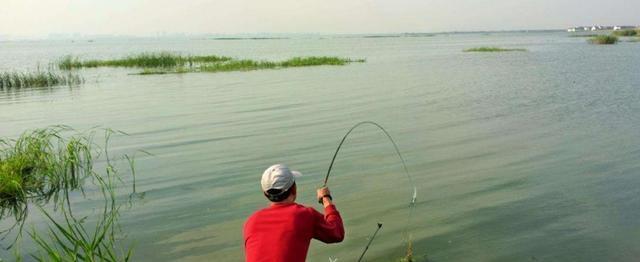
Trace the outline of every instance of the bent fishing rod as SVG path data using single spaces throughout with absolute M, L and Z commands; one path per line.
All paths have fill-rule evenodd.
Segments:
M 333 156 L 328 169 L 323 183 L 323 187 L 326 187 L 335 161 L 338 154 L 342 146 L 348 137 L 354 130 L 360 126 L 368 124 L 378 128 L 383 132 L 392 144 L 395 150 L 401 161 L 404 171 L 407 176 L 409 180 L 410 184 L 414 185 L 412 199 L 409 206 L 415 205 L 417 194 L 417 190 L 404 160 L 396 143 L 386 129 L 379 124 L 375 122 L 371 121 L 364 121 L 357 123 L 352 127 L 348 131 L 343 137 L 340 142 Z
M 363 125 L 372 125 L 377 128 L 381 130 L 392 144 L 394 148 L 396 153 L 400 159 L 403 167 L 404 172 L 409 180 L 409 182 L 413 187 L 413 192 L 411 200 L 409 204 L 409 213 L 407 217 L 407 223 L 405 227 L 405 233 L 410 247 L 411 237 L 409 230 L 409 226 L 411 223 L 411 217 L 415 208 L 415 206 L 417 195 L 417 189 L 409 172 L 404 159 L 396 143 L 386 129 L 379 124 L 375 122 L 371 121 L 363 121 L 357 123 L 352 127 L 348 131 L 342 138 L 333 156 L 328 169 L 323 183 L 323 187 L 326 187 L 332 170 L 333 165 L 341 148 L 345 142 L 348 136 L 357 128 Z M 363 252 L 359 257 L 358 262 L 361 261 L 378 232 L 382 226 L 382 224 L 378 222 L 378 227 L 370 239 Z

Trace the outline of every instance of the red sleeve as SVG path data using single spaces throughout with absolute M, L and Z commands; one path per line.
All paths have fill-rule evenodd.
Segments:
M 334 205 L 328 205 L 324 210 L 324 215 L 312 208 L 314 219 L 314 227 L 313 238 L 317 239 L 325 243 L 334 243 L 341 242 L 344 238 L 344 229 L 342 220 L 339 213 Z

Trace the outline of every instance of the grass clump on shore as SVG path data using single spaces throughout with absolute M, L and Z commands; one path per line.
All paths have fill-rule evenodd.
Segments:
M 615 36 L 634 36 L 638 35 L 638 32 L 636 30 L 632 29 L 624 29 L 626 30 L 621 30 L 613 31 L 612 35 L 613 34 Z
M 465 49 L 464 52 L 503 52 L 522 51 L 527 51 L 526 49 L 518 48 L 511 49 L 495 47 L 477 47 L 479 48 L 475 48 Z
M 605 45 L 615 44 L 619 41 L 618 37 L 610 35 L 598 35 L 600 36 L 596 36 L 589 39 L 588 42 L 592 44 Z
M 164 67 L 189 66 L 200 63 L 211 63 L 231 60 L 230 57 L 212 55 L 202 56 L 185 56 L 164 52 L 160 53 L 145 53 L 134 55 L 119 59 L 99 60 L 80 60 L 79 58 L 71 56 L 67 56 L 63 58 L 58 62 L 58 66 L 60 69 L 67 70 L 81 68 L 110 67 L 140 67 L 151 68 Z
M 84 79 L 77 74 L 69 73 L 63 75 L 49 71 L 42 71 L 38 70 L 33 72 L 8 72 L 0 73 L 0 90 L 7 89 L 16 89 L 38 87 L 47 87 L 63 85 L 75 86 L 84 83 Z

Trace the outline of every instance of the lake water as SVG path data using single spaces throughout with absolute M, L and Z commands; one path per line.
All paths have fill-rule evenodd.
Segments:
M 414 256 L 432 261 L 637 261 L 640 251 L 640 44 L 624 42 L 611 46 L 588 45 L 583 38 L 572 38 L 561 32 L 536 32 L 532 33 L 444 34 L 428 37 L 366 38 L 351 36 L 293 36 L 288 39 L 256 40 L 160 39 L 121 39 L 88 41 L 44 41 L 0 42 L 0 71 L 34 69 L 71 54 L 86 58 L 112 58 L 141 52 L 168 51 L 190 54 L 214 54 L 253 59 L 282 59 L 294 56 L 325 55 L 367 59 L 366 63 L 260 71 L 136 76 L 137 69 L 81 69 L 87 83 L 77 88 L 61 87 L 42 90 L 0 91 L 0 137 L 16 137 L 25 130 L 63 123 L 80 130 L 98 126 L 122 130 L 130 135 L 112 138 L 112 155 L 144 150 L 154 155 L 137 154 L 137 191 L 146 193 L 144 198 L 122 210 L 121 226 L 135 246 L 134 261 L 241 261 L 243 257 L 242 225 L 248 215 L 267 204 L 258 185 L 263 169 L 280 161 L 305 174 L 299 181 L 299 202 L 319 208 L 314 199 L 339 140 L 350 127 L 359 121 L 370 120 L 385 126 L 399 145 L 417 188 L 417 203 L 408 227 L 413 243 Z M 313 240 L 308 261 L 355 261 L 379 222 L 385 224 L 366 255 L 369 261 L 390 261 L 404 255 L 409 202 L 413 190 L 391 145 L 380 131 L 365 125 L 348 139 L 337 159 L 329 184 L 346 226 L 346 240 L 341 244 L 325 245 Z M 466 53 L 461 50 L 481 46 L 527 48 L 528 52 Z M 77 204 L 88 213 L 93 207 L 78 196 Z

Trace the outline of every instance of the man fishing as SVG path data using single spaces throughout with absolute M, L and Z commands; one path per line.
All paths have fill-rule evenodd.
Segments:
M 295 203 L 297 194 L 295 178 L 301 176 L 299 172 L 290 170 L 286 165 L 276 164 L 266 169 L 262 176 L 261 183 L 262 191 L 270 202 L 270 206 L 257 211 L 249 217 L 244 226 L 245 257 L 247 262 L 298 262 L 305 261 L 311 238 L 327 243 L 334 243 L 341 242 L 344 238 L 344 230 L 342 220 L 339 213 L 333 204 L 329 189 L 325 186 L 317 190 L 318 201 L 324 205 L 324 215 L 312 208 Z

